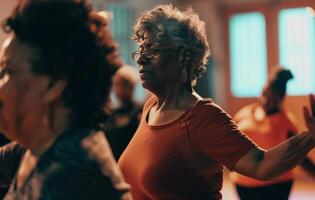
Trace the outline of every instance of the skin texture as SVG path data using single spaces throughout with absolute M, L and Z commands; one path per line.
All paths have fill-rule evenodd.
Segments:
M 48 106 L 49 102 L 46 95 L 48 94 L 50 79 L 48 76 L 34 74 L 31 69 L 31 61 L 36 54 L 34 49 L 20 42 L 16 37 L 12 37 L 6 42 L 1 59 L 1 68 L 2 72 L 1 77 L 0 100 L 2 106 L 0 114 L 0 129 L 9 139 L 17 141 L 27 146 L 32 146 L 32 143 L 36 143 L 35 141 L 31 141 L 30 139 L 32 135 L 37 133 L 41 130 L 46 130 L 47 133 L 50 125 L 43 119 L 47 118 Z

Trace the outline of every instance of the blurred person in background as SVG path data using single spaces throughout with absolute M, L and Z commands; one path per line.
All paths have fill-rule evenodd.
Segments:
M 207 59 L 210 53 L 204 23 L 192 9 L 181 11 L 171 5 L 161 5 L 142 14 L 137 21 L 134 28 L 134 39 L 139 45 L 139 50 L 133 53 L 133 57 L 139 65 L 139 70 L 142 86 L 154 94 L 146 101 L 143 110 L 140 124 L 134 136 L 121 156 L 118 163 L 126 180 L 131 186 L 131 191 L 134 198 L 138 200 L 157 199 L 188 199 L 208 199 L 217 200 L 222 199 L 221 191 L 223 179 L 223 166 L 247 176 L 263 180 L 269 180 L 291 169 L 299 163 L 315 147 L 315 100 L 311 97 L 312 115 L 305 108 L 305 120 L 308 125 L 309 131 L 294 136 L 272 149 L 264 150 L 260 148 L 241 132 L 228 114 L 210 98 L 203 98 L 194 91 L 195 82 L 206 70 Z
M 282 142 L 298 133 L 297 120 L 293 114 L 285 109 L 284 109 L 283 105 L 286 95 L 287 82 L 293 78 L 291 71 L 283 68 L 280 66 L 275 66 L 266 85 L 265 85 L 259 102 L 248 105 L 242 108 L 233 118 L 240 130 L 261 147 L 267 150 L 272 148 L 278 145 Z M 241 200 L 260 200 L 267 199 L 288 200 L 293 181 L 293 171 L 290 171 L 269 181 L 261 181 L 250 178 L 237 173 L 232 173 L 230 177 L 236 186 L 237 192 Z M 315 166 L 309 158 L 305 158 L 299 165 L 315 178 Z
M 99 126 L 99 119 L 104 119 L 103 106 L 108 98 L 113 74 L 121 64 L 115 44 L 108 29 L 108 20 L 101 16 L 84 0 L 21 0 L 3 24 L 4 30 L 11 34 L 4 44 L 0 55 L 0 131 L 4 133 L 6 137 L 14 142 L 0 149 L 0 185 L 11 185 L 4 199 L 8 200 L 19 199 L 130 199 L 129 186 L 125 182 L 116 164 L 107 141 Z
M 124 66 L 118 69 L 113 78 L 113 92 L 118 101 L 117 106 L 112 108 L 109 119 L 105 122 L 104 128 L 108 140 L 111 146 L 114 156 L 118 160 L 120 156 L 130 141 L 134 134 L 139 124 L 141 116 L 141 112 L 142 106 L 135 101 L 133 97 L 134 96 L 136 84 L 139 82 L 138 74 L 133 67 L 128 65 L 124 65 Z

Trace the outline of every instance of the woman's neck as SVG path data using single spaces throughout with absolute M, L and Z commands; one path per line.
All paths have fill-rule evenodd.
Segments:
M 156 110 L 160 110 L 160 111 L 172 109 L 185 110 L 188 108 L 197 101 L 197 100 L 202 98 L 197 94 L 194 90 L 190 91 L 182 85 L 182 86 L 175 87 L 171 88 L 167 88 L 169 89 L 158 95 L 156 95 L 158 100 L 156 108 Z
M 41 125 L 35 127 L 31 130 L 30 131 L 29 135 L 30 135 L 29 139 L 25 139 L 22 143 L 22 145 L 29 149 L 34 156 L 39 156 L 49 148 L 50 148 L 58 137 L 60 135 L 68 128 L 70 123 L 69 121 L 69 117 L 70 113 L 68 109 L 64 108 L 57 108 L 48 116 L 47 117 Z

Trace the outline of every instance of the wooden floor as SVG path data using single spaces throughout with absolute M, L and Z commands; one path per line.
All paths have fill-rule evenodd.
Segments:
M 295 180 L 291 194 L 289 200 L 315 200 L 315 180 L 313 179 L 295 179 Z M 224 178 L 224 183 L 222 192 L 223 196 L 223 200 L 239 200 L 235 192 L 234 186 L 233 185 L 227 177 Z

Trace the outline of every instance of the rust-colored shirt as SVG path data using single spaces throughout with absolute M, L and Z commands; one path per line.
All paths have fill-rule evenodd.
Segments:
M 298 129 L 296 125 L 295 118 L 289 113 L 282 110 L 269 116 L 266 115 L 262 107 L 255 103 L 244 107 L 235 115 L 234 119 L 238 126 L 241 131 L 254 141 L 261 147 L 267 150 L 272 148 L 279 144 L 287 139 L 290 133 L 297 133 Z M 293 171 L 290 171 L 279 176 L 275 178 L 271 181 L 261 181 L 245 176 L 241 175 L 237 173 L 232 173 L 230 177 L 231 177 L 232 181 L 240 185 L 248 187 L 255 187 L 264 186 L 291 180 L 293 179 Z
M 119 165 L 126 180 L 131 186 L 132 195 L 136 200 L 155 199 L 170 199 L 174 200 L 181 199 L 210 199 L 217 200 L 222 198 L 220 191 L 222 187 L 222 183 L 223 165 L 232 170 L 237 161 L 255 146 L 251 141 L 240 132 L 232 120 L 231 117 L 210 99 L 199 100 L 196 104 L 177 119 L 167 124 L 159 126 L 152 126 L 147 123 L 146 118 L 150 109 L 156 102 L 156 98 L 153 97 L 146 102 L 140 124 L 135 135 L 122 155 L 119 161 Z

